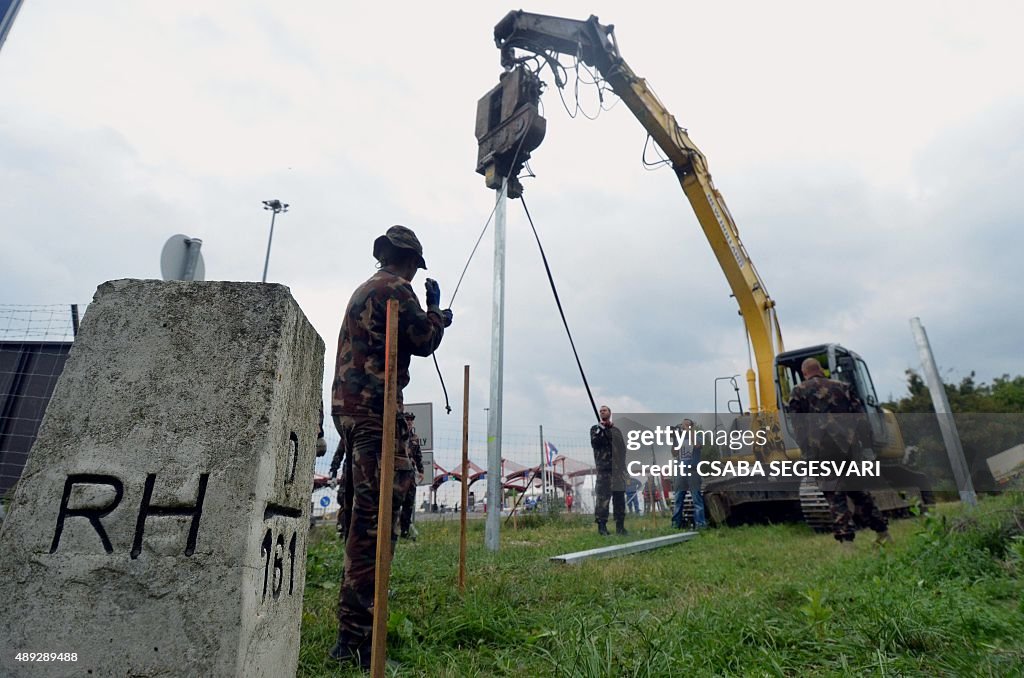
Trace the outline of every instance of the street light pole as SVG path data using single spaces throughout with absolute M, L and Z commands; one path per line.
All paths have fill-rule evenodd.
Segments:
M 275 199 L 273 200 L 263 201 L 264 209 L 272 212 L 272 216 L 264 269 L 263 273 L 262 282 L 266 283 L 272 241 L 274 228 L 275 220 L 277 214 L 287 212 L 289 204 L 280 202 L 282 201 Z

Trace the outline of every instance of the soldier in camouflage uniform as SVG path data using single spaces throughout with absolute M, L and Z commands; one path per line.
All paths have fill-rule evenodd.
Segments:
M 847 384 L 827 378 L 819 361 L 814 358 L 808 358 L 800 365 L 804 380 L 792 390 L 787 409 L 792 416 L 794 432 L 801 449 L 808 459 L 857 461 L 864 437 L 865 409 L 857 395 Z M 859 518 L 877 533 L 876 542 L 880 544 L 892 541 L 887 529 L 887 522 L 874 503 L 871 495 L 862 490 L 846 489 L 844 479 L 819 481 L 830 508 L 833 521 L 833 533 L 836 541 L 852 543 L 855 535 L 848 499 L 853 502 Z
M 413 465 L 404 448 L 407 431 L 402 410 L 402 390 L 410 381 L 409 369 L 412 355 L 427 357 L 440 345 L 445 329 L 452 321 L 451 310 L 440 310 L 440 288 L 434 280 L 426 279 L 426 312 L 422 309 L 410 283 L 419 268 L 426 268 L 422 248 L 413 231 L 403 226 L 394 226 L 374 241 L 373 255 L 380 263 L 380 270 L 355 291 L 348 304 L 340 330 L 332 397 L 332 415 L 345 446 L 352 506 L 338 607 L 339 633 L 329 656 L 341 663 L 357 663 L 364 668 L 369 668 L 373 614 L 380 463 L 384 426 L 396 427 L 396 439 L 392 526 L 397 522 L 399 505 L 413 482 Z M 384 422 L 386 304 L 391 298 L 399 301 L 397 375 L 399 415 L 396 421 Z M 398 534 L 392 529 L 392 550 Z
M 318 429 L 316 444 L 316 457 L 321 457 L 325 455 L 327 450 L 327 445 L 323 428 L 324 412 L 322 398 L 319 404 Z
M 334 479 L 337 475 L 337 502 L 339 507 L 337 517 L 337 533 L 342 540 L 347 539 L 348 528 L 350 523 L 352 490 L 350 486 L 351 478 L 351 456 L 346 454 L 344 437 L 339 442 L 331 462 L 329 477 Z
M 600 423 L 593 426 L 590 431 L 591 444 L 593 449 L 597 474 L 596 479 L 596 493 L 595 516 L 599 534 L 608 536 L 607 523 L 609 510 L 609 499 L 611 500 L 616 527 L 616 534 L 628 534 L 624 526 L 625 508 L 625 490 L 626 482 L 625 441 L 621 430 L 612 423 L 610 409 L 605 405 L 599 409 Z
M 400 522 L 401 538 L 415 541 L 415 537 L 410 535 L 410 531 L 415 505 L 417 485 L 422 481 L 424 473 L 421 446 L 413 424 L 416 415 L 408 411 L 405 415 L 409 431 L 407 443 L 407 455 L 414 465 L 416 472 L 415 482 L 405 496 L 401 505 Z

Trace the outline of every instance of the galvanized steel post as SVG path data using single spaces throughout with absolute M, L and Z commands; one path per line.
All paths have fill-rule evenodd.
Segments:
M 954 419 L 950 407 L 931 349 L 925 330 L 919 318 L 915 317 L 909 320 L 919 352 L 926 382 L 929 388 L 940 428 L 959 493 L 961 501 L 971 506 L 976 506 L 977 500 Z
M 504 310 L 506 242 L 506 191 L 507 177 L 497 191 L 495 214 L 493 283 L 492 298 L 492 334 L 490 376 L 490 390 L 487 435 L 487 511 L 485 533 L 485 547 L 491 551 L 497 551 L 500 544 L 500 520 L 502 499 L 501 454 L 503 370 Z

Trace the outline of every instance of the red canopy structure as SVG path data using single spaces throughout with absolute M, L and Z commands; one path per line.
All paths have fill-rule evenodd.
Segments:
M 460 464 L 449 472 L 436 473 L 431 485 L 431 491 L 436 492 L 440 485 L 449 480 L 461 481 L 463 473 L 462 464 Z M 468 466 L 468 480 L 470 485 L 476 481 L 486 476 L 486 470 L 482 468 L 470 460 Z M 439 466 L 435 463 L 435 468 L 444 471 Z
M 502 484 L 504 489 L 513 489 L 522 491 L 526 490 L 529 467 L 523 465 L 510 460 L 502 459 Z M 528 473 L 524 476 L 524 471 Z
M 596 473 L 596 469 L 591 465 L 563 455 L 558 455 L 552 460 L 552 465 L 547 467 L 547 476 L 551 487 L 560 489 L 564 492 L 578 484 L 577 478 Z M 507 459 L 501 459 L 502 488 L 525 492 L 533 481 L 539 481 L 542 475 L 542 467 L 538 465 L 529 467 Z M 461 482 L 463 474 L 463 469 L 461 464 L 448 471 L 435 462 L 435 473 L 430 487 L 432 498 L 432 503 L 436 503 L 435 499 L 439 487 L 449 480 Z M 466 470 L 468 484 L 471 485 L 478 480 L 486 478 L 487 470 L 470 460 Z
M 596 473 L 596 468 L 585 463 L 563 455 L 557 455 L 548 469 L 548 477 L 552 479 L 554 487 L 564 489 L 573 485 L 573 479 Z M 515 471 L 506 475 L 506 487 L 512 487 L 525 491 L 531 479 L 542 477 L 542 467 L 538 465 L 531 467 L 522 467 Z
M 553 460 L 552 465 L 556 470 L 560 470 L 561 474 L 569 478 L 574 478 L 596 474 L 596 467 L 581 461 L 562 455 L 558 455 Z

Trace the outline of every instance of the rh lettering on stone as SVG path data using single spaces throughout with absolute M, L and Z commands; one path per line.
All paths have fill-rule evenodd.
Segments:
M 57 553 L 66 521 L 70 518 L 86 518 L 98 535 L 102 546 L 106 553 L 113 553 L 114 547 L 101 520 L 119 507 L 124 495 L 124 483 L 114 475 L 84 473 L 67 475 L 50 550 L 50 554 Z M 130 556 L 134 560 L 141 556 L 144 533 L 147 519 L 168 516 L 188 516 L 192 518 L 183 555 L 192 556 L 195 551 L 205 495 L 210 473 L 201 473 L 199 479 L 197 495 L 193 504 L 152 505 L 152 496 L 156 481 L 156 474 L 147 474 L 143 489 L 143 497 L 139 508 Z M 114 498 L 105 506 L 86 508 L 69 508 L 69 502 L 75 485 L 106 485 L 114 489 Z

